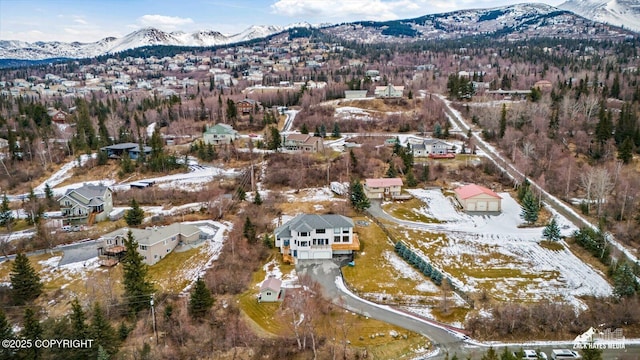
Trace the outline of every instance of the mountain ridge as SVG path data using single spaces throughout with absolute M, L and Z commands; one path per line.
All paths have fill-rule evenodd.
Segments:
M 636 32 L 640 32 L 640 0 L 568 0 L 557 7 L 571 11 L 590 20 L 601 22 L 630 29 Z

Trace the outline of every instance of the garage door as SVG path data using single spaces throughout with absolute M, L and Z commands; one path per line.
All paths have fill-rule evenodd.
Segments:
M 309 259 L 309 252 L 307 251 L 299 251 L 298 254 L 298 259 Z
M 491 211 L 499 211 L 498 202 L 496 201 L 491 201 L 493 202 L 489 202 L 488 206 L 488 210 Z
M 487 211 L 487 202 L 485 201 L 478 201 L 477 204 L 476 211 Z
M 475 211 L 476 207 L 476 203 L 472 201 L 468 201 L 467 204 L 467 211 Z
M 331 259 L 332 257 L 332 253 L 328 251 L 323 251 L 321 252 L 315 252 L 313 253 L 313 257 L 316 259 Z

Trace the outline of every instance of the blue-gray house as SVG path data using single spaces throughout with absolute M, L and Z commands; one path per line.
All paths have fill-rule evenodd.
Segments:
M 116 159 L 120 159 L 125 152 L 129 155 L 130 159 L 134 160 L 138 158 L 143 151 L 144 155 L 148 155 L 152 152 L 152 148 L 148 146 L 144 146 L 141 152 L 140 148 L 138 143 L 123 143 L 111 145 L 101 148 L 101 152 L 102 151 L 106 152 L 109 158 Z

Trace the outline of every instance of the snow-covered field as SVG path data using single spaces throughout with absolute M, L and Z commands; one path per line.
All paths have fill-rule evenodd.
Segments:
M 521 228 L 520 205 L 507 193 L 501 193 L 503 212 L 498 215 L 471 215 L 458 211 L 448 197 L 444 196 L 440 190 L 409 190 L 427 205 L 417 211 L 444 222 L 439 224 L 405 223 L 410 228 L 435 232 L 445 235 L 415 241 L 421 253 L 451 278 L 455 285 L 467 292 L 475 292 L 484 289 L 490 290 L 493 297 L 503 300 L 523 300 L 527 301 L 544 299 L 568 301 L 580 308 L 581 304 L 577 297 L 585 295 L 606 296 L 611 295 L 613 289 L 600 273 L 587 265 L 566 249 L 556 251 L 540 246 L 539 242 L 542 238 L 542 228 Z M 562 230 L 562 235 L 569 235 L 575 228 L 570 222 L 558 214 L 554 214 Z

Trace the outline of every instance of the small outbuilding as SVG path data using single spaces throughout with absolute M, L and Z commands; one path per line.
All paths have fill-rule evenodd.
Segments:
M 485 187 L 474 184 L 469 184 L 456 189 L 455 192 L 456 199 L 462 207 L 464 211 L 475 212 L 497 212 L 501 211 L 501 197 L 493 191 Z
M 271 302 L 282 301 L 284 296 L 284 292 L 281 286 L 283 281 L 274 277 L 270 277 L 262 283 L 260 289 L 260 293 L 258 297 L 258 302 Z

